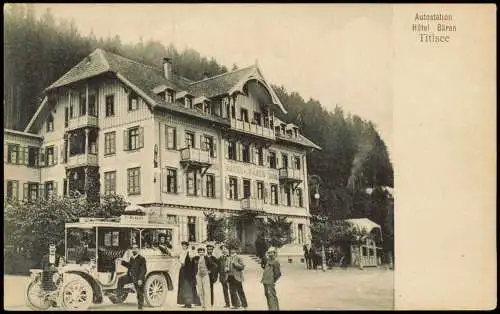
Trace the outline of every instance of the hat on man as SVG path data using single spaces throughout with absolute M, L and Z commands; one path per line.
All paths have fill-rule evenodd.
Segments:
M 200 252 L 205 252 L 205 247 L 201 246 L 199 247 L 198 247 L 197 251 Z
M 183 241 L 182 240 L 181 245 L 184 245 L 189 246 L 189 242 L 187 241 Z
M 270 253 L 277 253 L 277 249 L 276 248 L 271 246 L 271 248 L 270 246 L 267 252 Z
M 214 246 L 211 244 L 207 244 L 206 247 L 208 249 L 214 249 Z

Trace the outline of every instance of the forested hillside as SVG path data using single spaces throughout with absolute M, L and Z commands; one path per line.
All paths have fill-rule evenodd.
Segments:
M 332 112 L 325 110 L 319 102 L 313 99 L 305 100 L 296 92 L 290 92 L 280 86 L 274 86 L 278 95 L 287 108 L 289 113 L 281 118 L 300 126 L 306 136 L 322 147 L 322 151 L 314 152 L 310 155 L 308 164 L 312 193 L 319 187 L 320 201 L 312 200 L 311 213 L 326 215 L 332 218 L 367 217 L 383 225 L 387 248 L 392 249 L 393 227 L 393 199 L 380 187 L 387 186 L 393 187 L 393 169 L 384 143 L 373 124 L 354 115 L 343 112 L 341 104 Z M 43 89 L 49 85 L 92 51 L 98 47 L 145 63 L 160 66 L 163 57 L 169 56 L 173 58 L 176 73 L 192 80 L 202 79 L 204 71 L 212 75 L 229 71 L 226 67 L 217 63 L 216 59 L 203 57 L 193 49 L 179 51 L 173 45 L 166 47 L 158 42 L 121 43 L 119 36 L 108 38 L 97 38 L 93 35 L 82 36 L 72 21 L 57 20 L 49 11 L 39 18 L 35 17 L 33 11 L 29 6 L 15 5 L 4 7 L 4 119 L 5 127 L 23 130 L 41 101 Z M 16 110 L 6 110 L 6 104 L 13 104 Z M 373 193 L 367 193 L 366 188 L 373 188 Z

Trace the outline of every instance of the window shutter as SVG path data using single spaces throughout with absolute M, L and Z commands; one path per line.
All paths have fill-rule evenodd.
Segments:
M 28 199 L 29 188 L 29 184 L 28 183 L 24 183 L 23 186 L 23 199 L 26 200 Z
M 203 135 L 200 135 L 199 140 L 200 145 L 199 143 L 200 150 L 205 151 L 207 150 L 206 145 L 204 144 L 206 144 L 203 140 Z
M 125 151 L 129 150 L 129 142 L 128 129 L 127 129 L 123 131 L 123 146 Z
M 172 147 L 172 143 L 169 143 L 169 138 L 168 131 L 169 129 L 167 125 L 164 125 L 164 129 L 165 143 L 165 148 L 167 148 L 167 149 L 171 147 Z
M 230 190 L 229 177 L 225 177 L 225 186 L 226 198 L 229 199 L 230 199 Z
M 184 148 L 182 142 L 182 132 L 175 132 L 176 138 L 177 150 L 181 150 L 180 149 Z
M 168 182 L 167 180 L 168 174 L 168 170 L 165 168 L 161 168 L 161 185 L 160 187 L 161 191 L 166 193 L 167 191 Z
M 201 174 L 196 171 L 195 173 L 196 177 L 196 185 L 197 183 L 196 190 L 196 195 L 198 196 L 203 195 L 202 192 L 202 179 Z
M 38 196 L 38 199 L 42 198 L 46 198 L 45 191 L 45 185 L 43 184 L 39 184 L 39 188 L 37 198 Z
M 278 193 L 278 204 L 283 205 L 284 203 L 284 199 L 283 194 L 284 192 L 283 185 L 280 185 L 279 188 L 277 195 Z
M 57 196 L 57 189 L 58 183 L 55 181 L 53 181 L 53 196 Z
M 8 158 L 8 144 L 4 144 L 4 162 L 7 162 Z
M 270 165 L 270 155 L 268 151 L 268 150 L 263 148 L 263 158 L 264 166 L 269 167 Z
M 263 190 L 264 196 L 263 194 L 264 198 L 264 203 L 267 203 L 268 197 L 268 186 L 267 188 L 266 184 L 264 184 L 264 192 Z
M 63 143 L 61 146 L 60 159 L 61 157 L 61 163 L 65 163 L 65 155 L 66 147 L 66 143 Z
M 138 144 L 139 148 L 143 148 L 144 146 L 144 127 L 140 127 L 139 130 L 139 142 Z
M 217 158 L 217 140 L 215 137 L 213 140 L 213 158 Z
M 237 196 L 238 196 L 237 200 L 239 200 L 243 198 L 243 180 L 240 176 L 238 179 L 237 177 Z
M 39 163 L 41 167 L 45 166 L 46 162 L 45 157 L 45 150 L 44 148 L 40 148 L 39 161 Z
M 24 159 L 23 164 L 27 166 L 29 163 L 29 151 L 28 146 L 24 146 L 23 148 L 24 152 Z
M 219 175 L 215 175 L 214 178 L 214 197 L 216 198 L 220 198 L 220 190 L 221 192 L 220 185 L 220 177 Z
M 229 159 L 229 142 L 227 140 L 223 140 L 224 144 L 224 157 L 227 159 Z
M 177 193 L 182 193 L 183 183 L 183 172 L 179 169 L 177 172 Z
M 251 143 L 249 146 L 249 153 L 250 157 L 249 159 L 250 163 L 254 163 L 255 165 L 254 156 L 254 147 Z
M 240 142 L 237 142 L 236 145 L 236 160 L 241 161 L 242 159 L 242 146 Z
M 58 147 L 56 144 L 53 148 L 54 152 L 53 159 L 53 163 L 55 166 L 58 162 Z

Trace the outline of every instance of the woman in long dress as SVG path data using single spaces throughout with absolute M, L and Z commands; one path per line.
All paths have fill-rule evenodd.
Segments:
M 193 265 L 192 258 L 188 250 L 189 243 L 185 241 L 181 242 L 182 248 L 182 252 L 180 255 L 179 259 L 181 266 L 179 271 L 178 286 L 177 304 L 182 305 L 186 308 L 191 308 L 193 304 L 200 304 L 200 301 L 196 292 L 196 284 L 194 264 Z

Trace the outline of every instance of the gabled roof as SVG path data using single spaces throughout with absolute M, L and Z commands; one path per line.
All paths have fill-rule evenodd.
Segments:
M 367 233 L 370 233 L 373 229 L 378 228 L 378 229 L 382 228 L 378 224 L 367 218 L 358 218 L 354 219 L 345 219 L 345 221 L 352 225 L 354 227 L 359 229 L 360 230 L 366 230 Z
M 314 143 L 310 140 L 301 134 L 299 133 L 297 137 L 280 134 L 276 134 L 276 139 L 282 140 L 288 142 L 290 142 L 304 146 L 312 148 L 319 150 L 321 150 L 321 147 Z
M 188 86 L 192 94 L 196 96 L 204 96 L 210 98 L 227 94 L 231 95 L 236 92 L 242 92 L 244 84 L 250 80 L 257 80 L 267 89 L 274 103 L 285 115 L 287 112 L 280 100 L 266 81 L 257 65 L 253 65 L 248 67 L 210 77 L 193 83 Z

